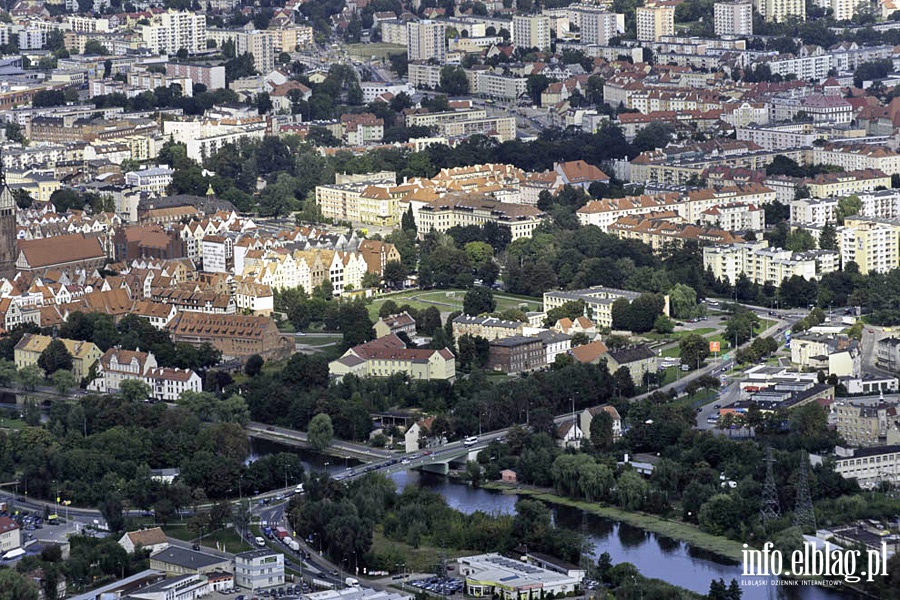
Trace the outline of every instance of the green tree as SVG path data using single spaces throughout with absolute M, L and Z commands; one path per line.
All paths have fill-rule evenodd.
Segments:
M 592 446 L 598 451 L 606 451 L 610 449 L 614 441 L 613 422 L 612 416 L 606 411 L 602 410 L 596 415 L 591 420 L 589 433 Z
M 49 376 L 59 370 L 71 370 L 73 367 L 73 358 L 62 341 L 58 339 L 53 339 L 48 345 L 38 358 L 37 365 Z
M 265 361 L 260 355 L 254 354 L 248 358 L 244 368 L 245 374 L 251 377 L 255 377 L 260 374 Z
M 38 586 L 24 575 L 17 572 L 16 570 L 8 568 L 0 569 L 0 600 L 38 600 L 39 596 L 39 591 Z
M 66 395 L 70 389 L 77 385 L 76 379 L 72 372 L 67 370 L 59 370 L 52 374 L 51 379 L 54 388 L 61 395 Z
M 83 55 L 95 55 L 106 56 L 110 55 L 109 50 L 100 42 L 96 40 L 90 40 L 85 43 Z
M 647 482 L 635 471 L 630 469 L 623 472 L 619 477 L 616 486 L 617 503 L 623 508 L 630 511 L 635 511 L 640 509 L 644 502 L 649 489 Z
M 856 194 L 838 199 L 838 206 L 836 210 L 836 216 L 838 225 L 843 225 L 845 218 L 859 214 L 862 207 L 861 199 Z
M 392 288 L 401 288 L 407 277 L 407 270 L 403 263 L 399 261 L 390 261 L 385 264 L 383 272 L 383 279 L 388 286 Z
M 469 82 L 463 68 L 459 66 L 449 65 L 445 65 L 441 70 L 439 82 L 439 89 L 450 96 L 463 96 L 468 94 L 469 90 Z
M 463 312 L 468 315 L 476 316 L 481 314 L 494 312 L 496 308 L 496 302 L 490 289 L 482 286 L 476 286 L 467 291 L 463 303 Z
M 550 86 L 550 81 L 547 76 L 539 74 L 528 75 L 526 82 L 526 86 L 527 92 L 532 101 L 533 105 L 541 105 L 541 94 Z
M 24 390 L 28 391 L 32 391 L 44 380 L 44 373 L 42 369 L 36 365 L 28 365 L 19 370 L 18 370 L 16 378 Z
M 705 338 L 695 333 L 692 333 L 687 336 L 683 337 L 679 343 L 681 364 L 686 365 L 693 369 L 698 367 L 710 354 L 709 347 L 709 341 Z
M 119 389 L 119 395 L 127 402 L 132 403 L 143 402 L 150 398 L 152 393 L 151 386 L 145 382 L 137 379 L 129 379 L 121 382 Z
M 675 324 L 673 320 L 664 314 L 660 314 L 654 321 L 653 330 L 661 334 L 668 334 L 674 332 Z
M 672 316 L 678 319 L 689 319 L 697 316 L 697 295 L 695 290 L 689 286 L 682 283 L 678 283 L 668 292 L 669 298 L 670 311 Z
M 321 452 L 330 445 L 334 432 L 331 417 L 327 414 L 323 413 L 319 413 L 312 418 L 309 424 L 307 433 L 310 445 L 315 449 Z
M 838 250 L 838 244 L 836 230 L 835 226 L 828 220 L 820 232 L 818 243 L 819 248 L 823 250 Z

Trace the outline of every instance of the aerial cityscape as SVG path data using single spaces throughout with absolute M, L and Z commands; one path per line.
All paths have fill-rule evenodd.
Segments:
M 803 600 L 900 599 L 900 0 L 206 0 L 10 0 L 0 5 L 0 600 L 669 600 Z

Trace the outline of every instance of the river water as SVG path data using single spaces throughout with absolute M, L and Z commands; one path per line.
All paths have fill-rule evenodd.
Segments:
M 689 544 L 569 507 L 551 506 L 556 525 L 582 533 L 596 558 L 601 552 L 608 552 L 614 563 L 627 562 L 634 564 L 644 576 L 663 580 L 675 585 L 703 594 L 708 593 L 710 580 L 723 578 L 727 584 L 732 578 L 742 582 L 740 565 L 701 549 L 693 548 Z M 439 492 L 447 501 L 450 506 L 465 513 L 480 511 L 490 514 L 514 514 L 517 496 L 472 487 L 434 474 L 407 471 L 392 475 L 399 489 L 409 485 L 419 485 Z M 773 586 L 771 597 L 788 600 L 848 600 L 858 595 L 815 587 L 789 587 Z M 743 600 L 766 600 L 770 597 L 768 586 L 743 586 Z
M 683 542 L 573 508 L 553 505 L 551 509 L 555 525 L 582 533 L 595 558 L 603 552 L 609 552 L 613 563 L 628 562 L 634 564 L 645 577 L 660 579 L 701 594 L 707 594 L 712 579 L 724 579 L 727 584 L 732 579 L 743 580 L 739 564 Z M 496 515 L 514 514 L 517 496 L 476 488 L 438 475 L 414 471 L 402 471 L 391 475 L 399 491 L 408 485 L 418 485 L 440 493 L 451 507 L 468 514 L 478 511 Z M 857 598 L 857 594 L 814 587 L 792 587 L 774 586 L 770 587 L 753 585 L 743 585 L 743 600 L 767 600 L 772 597 L 781 600 L 849 600 Z M 273 452 L 294 452 L 299 455 L 306 469 L 316 471 L 326 470 L 334 475 L 357 463 L 263 440 L 251 439 L 251 461 Z M 764 578 L 751 578 L 757 582 Z

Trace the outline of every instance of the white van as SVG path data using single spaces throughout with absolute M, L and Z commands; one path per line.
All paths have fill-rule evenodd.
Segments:
M 471 436 L 464 439 L 464 445 L 468 447 L 474 445 L 479 442 L 478 441 L 478 437 L 476 436 Z
M 260 537 L 255 537 L 255 544 L 260 547 L 264 547 L 265 546 L 265 542 L 264 538 Z

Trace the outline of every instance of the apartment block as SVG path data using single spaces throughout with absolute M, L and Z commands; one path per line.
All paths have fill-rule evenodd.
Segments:
M 543 296 L 543 313 L 573 301 L 581 301 L 585 303 L 585 313 L 598 327 L 612 327 L 612 304 L 619 299 L 627 299 L 630 303 L 641 295 L 637 292 L 597 286 L 579 290 L 564 290 L 545 292 Z M 669 314 L 669 298 L 666 294 L 665 299 L 664 313 Z
M 580 28 L 582 44 L 606 46 L 610 46 L 610 41 L 624 31 L 624 15 L 620 13 L 611 13 L 599 6 L 586 4 L 576 4 L 568 7 L 567 11 L 570 22 Z
M 730 2 L 719 2 L 714 4 L 714 26 L 716 36 L 749 36 L 753 34 L 753 7 L 750 1 L 739 0 Z
M 896 427 L 897 417 L 897 404 L 884 402 L 845 401 L 834 403 L 833 410 L 837 431 L 845 441 L 854 446 L 865 447 L 884 445 L 887 440 L 888 432 Z
M 836 271 L 839 265 L 839 252 L 827 250 L 801 252 L 793 252 L 789 250 L 767 247 L 767 242 L 746 242 L 736 244 L 703 247 L 704 270 L 709 269 L 717 278 L 734 283 L 741 274 L 745 275 L 753 282 L 761 285 L 768 282 L 778 287 L 785 278 L 799 276 L 809 280 L 816 280 L 822 275 Z
M 182 77 L 191 79 L 196 84 L 202 84 L 209 90 L 221 89 L 226 86 L 225 73 L 225 69 L 223 65 L 214 66 L 198 64 L 180 63 L 166 63 L 166 75 L 176 77 Z
M 869 4 L 864 0 L 829 0 L 827 3 L 833 11 L 832 18 L 836 21 L 850 21 L 859 10 L 861 8 Z
M 805 0 L 755 0 L 757 10 L 766 21 L 775 22 L 782 22 L 789 17 L 795 17 L 801 22 L 806 20 L 806 5 Z
M 516 45 L 525 48 L 536 48 L 540 50 L 550 49 L 551 33 L 550 17 L 541 15 L 515 15 L 512 21 L 512 42 Z
M 801 225 L 817 227 L 822 227 L 828 222 L 836 224 L 836 212 L 838 205 L 838 198 L 824 198 L 822 199 L 804 199 L 794 200 L 790 202 L 790 221 L 792 225 Z
M 640 41 L 649 41 L 654 42 L 659 41 L 664 36 L 670 36 L 675 34 L 674 21 L 675 11 L 674 6 L 655 5 L 639 7 L 636 10 L 636 16 L 637 38 Z
M 269 31 L 251 30 L 253 31 L 212 29 L 208 31 L 209 39 L 214 40 L 219 47 L 228 40 L 235 43 L 235 51 L 237 55 L 249 53 L 254 57 L 254 69 L 261 74 L 267 74 L 273 70 L 275 65 L 275 55 L 276 33 Z
M 446 37 L 445 35 L 446 27 L 444 23 L 432 21 L 407 22 L 407 45 L 408 57 L 410 61 L 425 60 L 423 61 L 433 60 L 439 64 L 445 64 L 447 55 Z
M 206 26 L 206 18 L 204 14 L 195 14 L 191 12 L 170 11 L 153 16 L 149 25 L 142 25 L 140 31 L 143 45 L 156 53 L 165 54 L 173 54 L 181 49 L 185 49 L 190 53 L 199 53 L 206 50 L 207 31 Z
M 850 262 L 855 262 L 859 267 L 859 272 L 864 275 L 872 272 L 885 273 L 900 266 L 900 221 L 857 216 L 845 218 L 845 226 L 838 228 L 838 239 L 842 264 L 846 265 Z

